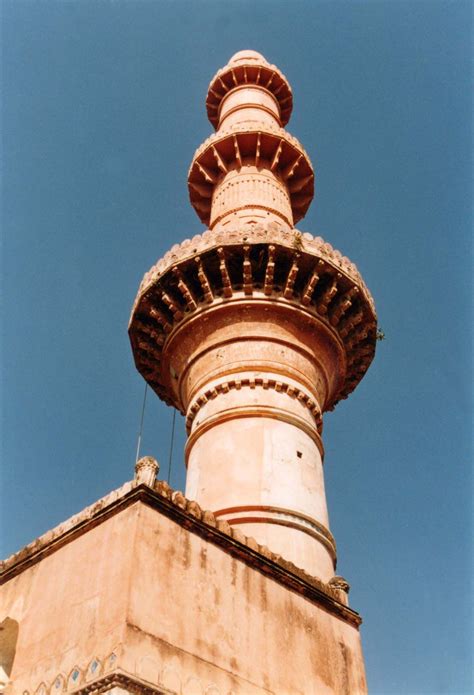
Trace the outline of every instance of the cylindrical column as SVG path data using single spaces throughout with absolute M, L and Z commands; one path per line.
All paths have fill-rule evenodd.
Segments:
M 290 199 L 287 186 L 273 174 L 269 167 L 258 167 L 249 163 L 229 171 L 215 187 L 212 198 L 212 209 L 210 219 L 210 229 L 225 227 L 226 223 L 238 221 L 244 223 L 251 219 L 255 222 L 268 222 L 276 220 L 291 229 L 293 222 L 293 217 Z
M 260 86 L 252 85 L 241 85 L 228 92 L 221 102 L 219 110 L 219 129 L 231 127 L 235 123 L 243 124 L 256 121 L 267 124 L 271 127 L 276 127 L 281 126 L 280 115 L 280 109 L 277 100 L 272 93 Z
M 204 387 L 189 406 L 203 402 L 194 417 L 186 449 L 187 471 L 186 495 L 231 524 L 309 572 L 327 581 L 334 575 L 336 551 L 334 541 L 329 531 L 322 465 L 322 445 L 314 417 L 307 404 L 312 398 L 302 385 L 279 374 L 242 371 L 227 379 L 215 380 Z M 210 390 L 218 395 L 204 400 L 201 394 Z
M 255 295 L 251 301 L 234 297 L 231 303 L 210 307 L 177 328 L 165 346 L 166 370 L 178 377 L 172 382 L 186 409 L 189 438 L 186 447 L 187 480 L 186 496 L 192 499 L 292 562 L 326 581 L 334 575 L 336 554 L 334 541 L 329 530 L 322 465 L 323 447 L 320 436 L 321 414 L 328 396 L 335 389 L 344 364 L 342 350 L 335 335 L 315 317 L 289 305 L 273 305 Z

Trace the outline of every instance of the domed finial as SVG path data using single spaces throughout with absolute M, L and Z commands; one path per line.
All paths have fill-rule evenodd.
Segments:
M 341 602 L 348 606 L 348 597 L 350 589 L 350 585 L 344 577 L 336 575 L 330 579 L 328 583 L 329 586 L 337 591 L 339 595 Z
M 159 465 L 155 458 L 149 456 L 145 456 L 136 462 L 135 467 L 135 480 L 140 484 L 145 484 L 152 488 L 159 470 Z
M 254 61 L 259 62 L 263 64 L 268 65 L 268 63 L 262 54 L 252 50 L 248 49 L 247 50 L 243 50 L 236 53 L 231 57 L 228 63 L 230 65 L 232 65 L 249 61 Z

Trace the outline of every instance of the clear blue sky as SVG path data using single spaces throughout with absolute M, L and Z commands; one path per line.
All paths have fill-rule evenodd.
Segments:
M 2 555 L 9 554 L 132 477 L 143 384 L 133 365 L 126 329 L 130 310 L 141 276 L 174 243 L 204 230 L 187 200 L 186 175 L 195 148 L 211 133 L 203 103 L 212 74 L 238 49 L 254 48 L 280 67 L 293 85 L 295 107 L 288 129 L 301 140 L 316 166 L 316 199 L 299 229 L 320 235 L 356 262 L 375 298 L 386 340 L 378 345 L 376 360 L 355 393 L 325 418 L 326 476 L 331 526 L 338 543 L 339 570 L 352 584 L 351 603 L 364 616 L 362 635 L 371 694 L 472 693 L 472 532 L 470 312 L 471 224 L 471 6 L 466 2 L 190 1 L 2 1 L 3 86 L 2 245 Z M 150 393 L 141 452 L 156 455 L 166 476 L 172 413 Z M 184 427 L 179 417 L 171 478 L 174 487 L 184 487 L 183 449 Z

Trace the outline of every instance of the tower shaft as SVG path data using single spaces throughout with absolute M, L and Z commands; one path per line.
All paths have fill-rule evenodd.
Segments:
M 186 496 L 311 574 L 327 582 L 334 577 L 337 547 L 329 529 L 323 471 L 322 414 L 355 387 L 373 358 L 376 320 L 373 302 L 355 266 L 319 238 L 295 231 L 294 224 L 304 215 L 314 194 L 314 173 L 308 156 L 299 142 L 284 129 L 292 108 L 291 88 L 280 71 L 251 50 L 236 54 L 210 83 L 207 101 L 208 116 L 217 129 L 194 154 L 188 178 L 191 202 L 209 231 L 173 248 L 144 278 L 132 315 L 130 330 L 137 366 L 156 392 L 185 415 L 188 437 L 185 455 L 187 469 Z
M 323 448 L 318 426 L 321 422 L 321 405 L 318 401 L 322 394 L 333 355 L 330 336 L 320 336 L 312 316 L 302 316 L 293 306 L 268 303 L 263 291 L 255 291 L 250 301 L 244 294 L 229 307 L 212 307 L 201 329 L 193 330 L 192 322 L 176 334 L 175 340 L 197 343 L 188 366 L 183 365 L 182 376 L 187 385 L 189 437 L 186 449 L 187 472 L 186 495 L 214 513 L 308 571 L 316 574 L 326 581 L 335 574 L 335 544 L 329 531 L 322 466 Z M 321 357 L 315 363 L 315 353 Z

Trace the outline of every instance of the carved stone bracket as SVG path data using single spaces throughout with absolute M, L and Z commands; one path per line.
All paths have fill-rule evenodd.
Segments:
M 288 191 L 291 202 L 293 221 L 285 218 L 288 225 L 303 218 L 307 211 L 314 195 L 314 175 L 310 159 L 299 141 L 282 128 L 272 127 L 267 123 L 252 122 L 254 123 L 236 124 L 229 128 L 224 128 L 213 134 L 199 147 L 194 156 L 188 175 L 188 185 L 191 202 L 203 224 L 215 224 L 220 218 L 214 214 L 211 222 L 211 207 L 217 205 L 213 198 L 214 190 L 225 174 L 232 170 L 241 169 L 243 165 L 259 167 L 266 161 L 265 168 L 276 176 L 280 186 Z M 265 209 L 263 189 L 255 197 L 255 205 L 260 201 Z M 266 209 L 273 210 L 267 204 Z M 278 206 L 273 211 L 278 212 Z
M 342 388 L 323 408 L 331 410 L 339 400 L 347 397 L 363 376 L 374 356 L 376 341 L 376 317 L 373 301 L 354 265 L 321 239 L 295 231 L 290 233 L 273 224 L 216 232 L 207 232 L 172 248 L 143 279 L 132 313 L 129 330 L 137 368 L 161 399 L 183 411 L 183 406 L 163 384 L 161 358 L 163 349 L 176 327 L 196 313 L 213 304 L 221 304 L 245 297 L 250 301 L 255 298 L 295 305 L 318 318 L 341 342 L 345 349 L 347 369 Z

